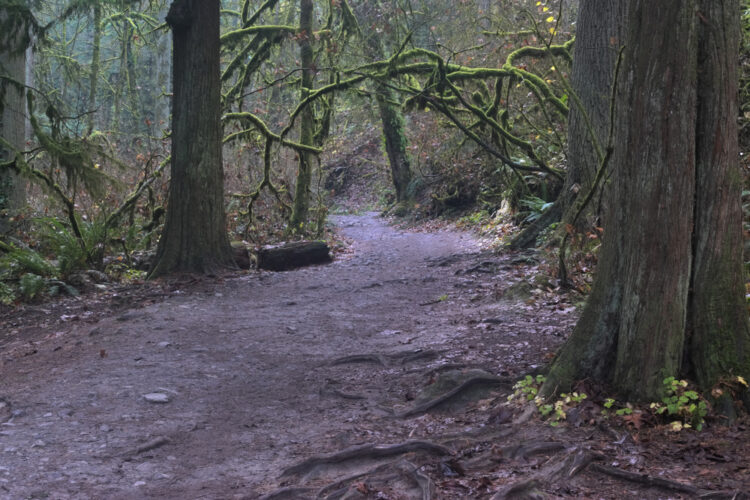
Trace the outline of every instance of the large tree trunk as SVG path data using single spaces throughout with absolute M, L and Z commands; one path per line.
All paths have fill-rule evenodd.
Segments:
M 222 130 L 220 118 L 219 25 L 219 0 L 174 0 L 166 20 L 173 30 L 173 100 L 171 177 L 165 226 L 158 247 L 155 266 L 150 275 L 154 277 L 177 271 L 204 273 L 210 273 L 222 268 L 234 267 L 232 252 L 226 232 L 224 201 L 222 155 Z
M 612 385 L 621 395 L 632 400 L 657 400 L 663 392 L 663 379 L 668 376 L 691 376 L 707 391 L 723 376 L 750 374 L 750 333 L 743 304 L 740 187 L 737 147 L 736 106 L 737 1 L 731 0 L 632 0 L 629 7 L 625 59 L 618 84 L 616 134 L 618 139 L 612 161 L 613 179 L 605 221 L 605 236 L 595 283 L 579 323 L 553 363 L 544 390 L 546 394 L 567 388 L 574 379 L 589 378 Z
M 0 135 L 14 147 L 20 150 L 25 149 L 27 123 L 25 109 L 26 109 L 25 92 L 16 85 L 3 80 L 0 84 L 2 91 L 2 103 L 0 103 Z M 16 210 L 24 206 L 26 199 L 25 181 L 8 169 L 4 169 L 0 174 L 0 209 Z M 8 49 L 0 54 L 0 71 L 6 77 L 22 85 L 26 83 L 26 54 L 22 51 L 15 51 Z M 0 149 L 0 161 L 6 161 L 12 159 L 12 152 Z M 16 39 L 20 38 L 20 33 L 18 36 L 12 35 Z
M 616 60 L 625 35 L 627 0 L 581 0 L 578 12 L 574 58 L 570 79 L 570 84 L 580 101 L 580 108 L 572 98 L 568 118 L 568 166 L 564 186 L 548 215 L 537 220 L 518 235 L 511 243 L 511 249 L 521 249 L 534 245 L 539 234 L 551 224 L 562 220 L 570 224 L 578 211 L 577 199 L 586 195 L 592 185 L 605 149 L 610 121 L 609 106 Z
M 693 244 L 693 257 L 690 305 L 688 320 L 688 345 L 691 355 L 692 370 L 702 387 L 710 387 L 724 374 L 747 373 L 750 339 L 747 332 L 744 288 L 742 218 L 741 198 L 742 180 L 738 166 L 738 133 L 735 119 L 738 115 L 738 78 L 736 62 L 740 38 L 737 1 L 700 0 L 699 11 L 709 22 L 700 33 L 698 57 L 698 109 L 696 137 L 696 180 L 697 184 Z M 713 26 L 724 26 L 723 31 Z
M 295 196 L 290 223 L 290 229 L 294 232 L 303 232 L 308 219 L 313 156 L 310 152 L 298 152 L 299 160 L 295 191 Z M 313 72 L 314 56 L 312 46 L 312 33 L 313 5 L 312 0 L 300 0 L 300 15 L 299 36 L 300 52 L 302 69 L 301 86 L 301 100 L 305 99 L 313 89 Z M 315 128 L 313 107 L 309 105 L 300 113 L 300 143 L 306 145 L 313 145 Z

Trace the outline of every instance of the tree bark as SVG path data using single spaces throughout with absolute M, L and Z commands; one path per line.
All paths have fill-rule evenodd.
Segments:
M 298 152 L 299 160 L 295 191 L 295 196 L 290 223 L 290 229 L 294 232 L 303 232 L 308 220 L 313 157 L 310 152 Z M 314 62 L 313 58 L 312 37 L 313 4 L 312 0 L 300 0 L 300 14 L 299 37 L 300 53 L 302 69 L 301 86 L 301 100 L 305 99 L 312 91 L 314 74 L 313 66 Z M 315 128 L 313 106 L 308 106 L 300 113 L 300 143 L 306 145 L 313 145 Z
M 540 219 L 520 233 L 511 243 L 511 249 L 521 249 L 534 245 L 539 234 L 551 224 L 560 221 L 570 223 L 576 215 L 578 194 L 585 196 L 591 187 L 597 171 L 602 161 L 602 157 L 606 144 L 610 120 L 609 111 L 615 65 L 619 50 L 624 41 L 625 35 L 627 0 L 581 0 L 578 12 L 574 58 L 570 79 L 571 88 L 579 98 L 582 110 L 572 98 L 568 118 L 568 166 L 564 185 L 548 216 Z
M 412 179 L 412 174 L 407 149 L 407 141 L 405 133 L 405 121 L 402 112 L 395 102 L 395 95 L 389 88 L 383 85 L 378 85 L 376 97 L 383 129 L 386 151 L 389 161 L 392 179 L 396 193 L 396 199 L 399 203 L 409 200 L 408 187 Z
M 579 193 L 584 197 L 592 185 L 605 150 L 610 122 L 610 104 L 615 66 L 620 48 L 624 43 L 628 0 L 581 0 L 576 28 L 576 41 L 574 51 L 574 60 L 570 80 L 573 90 L 580 100 L 583 110 L 571 102 L 568 124 L 568 168 L 565 182 L 561 195 L 563 222 L 571 223 L 577 209 L 575 202 Z M 596 140 L 599 149 L 594 146 Z
M 165 225 L 159 244 L 155 265 L 150 274 L 151 278 L 174 272 L 212 273 L 222 268 L 235 268 L 232 252 L 226 231 L 223 182 L 219 52 L 219 14 L 220 2 L 216 0 L 174 0 L 166 19 L 173 31 L 173 100 L 171 177 Z
M 0 102 L 0 135 L 14 147 L 20 150 L 25 149 L 27 125 L 25 91 L 3 80 L 0 84 L 2 104 Z M 26 189 L 24 180 L 9 169 L 0 170 L 0 209 L 16 210 L 24 206 L 26 201 Z M 25 84 L 26 78 L 26 53 L 19 48 L 10 47 L 0 53 L 0 71 L 7 77 L 21 85 Z M 0 161 L 7 161 L 12 159 L 12 152 L 0 149 Z M 10 35 L 8 42 L 20 39 L 21 33 Z M 0 16 L 5 17 L 1 10 Z
M 696 141 L 696 199 L 693 242 L 693 258 L 690 305 L 688 320 L 688 347 L 691 353 L 692 370 L 701 386 L 709 387 L 723 375 L 747 373 L 750 342 L 744 293 L 743 247 L 741 193 L 743 184 L 738 162 L 738 133 L 734 117 L 738 116 L 738 71 L 736 62 L 740 39 L 738 3 L 730 1 L 700 0 L 699 7 L 702 28 L 698 46 L 698 97 Z
M 87 131 L 90 135 L 94 128 L 94 120 L 98 83 L 100 64 L 101 39 L 102 29 L 102 5 L 97 1 L 93 6 L 93 30 L 94 28 L 93 41 L 92 58 L 89 75 L 89 92 L 87 104 L 87 109 L 88 113 L 87 120 Z
M 612 159 L 612 185 L 605 216 L 605 236 L 593 290 L 575 330 L 554 361 L 543 391 L 546 395 L 569 387 L 574 379 L 589 378 L 612 385 L 618 393 L 630 400 L 655 401 L 663 394 L 663 379 L 669 376 L 694 377 L 702 390 L 707 391 L 724 376 L 750 374 L 750 333 L 743 304 L 740 187 L 736 127 L 737 2 L 732 0 L 665 0 L 658 2 L 635 0 L 629 4 L 625 58 L 618 87 L 615 137 L 619 138 Z

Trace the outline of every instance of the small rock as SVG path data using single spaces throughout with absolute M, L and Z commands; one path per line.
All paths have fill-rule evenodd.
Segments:
M 46 446 L 46 444 L 44 441 L 40 440 L 36 440 L 32 445 L 31 448 L 42 448 Z
M 157 345 L 161 348 L 165 348 L 168 347 L 172 345 L 171 343 L 167 341 L 162 341 L 164 342 L 161 342 Z
M 143 396 L 145 400 L 151 403 L 162 404 L 168 403 L 172 400 L 169 395 L 164 393 L 150 393 Z
M 139 487 L 147 485 L 145 481 L 138 481 L 133 484 L 134 487 Z
M 105 424 L 100 426 L 99 430 L 103 432 L 111 432 L 112 430 L 113 429 L 109 426 Z
M 400 334 L 403 332 L 400 330 L 385 330 L 380 332 L 379 331 L 379 335 L 387 336 L 398 335 L 396 334 Z

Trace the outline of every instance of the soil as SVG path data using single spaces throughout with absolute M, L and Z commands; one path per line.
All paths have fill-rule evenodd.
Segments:
M 569 298 L 531 279 L 537 267 L 534 255 L 496 255 L 482 250 L 473 235 L 456 231 L 415 232 L 395 229 L 373 213 L 332 218 L 352 250 L 330 264 L 285 272 L 251 272 L 207 279 L 182 279 L 108 289 L 79 298 L 3 311 L 0 321 L 0 498 L 100 499 L 365 498 L 377 499 L 488 498 L 691 498 L 711 490 L 717 498 L 739 498 L 750 489 L 748 421 L 722 427 L 710 422 L 708 431 L 673 433 L 642 415 L 625 419 L 603 419 L 600 406 L 589 399 L 568 414 L 565 423 L 554 428 L 523 408 L 505 403 L 515 381 L 542 368 L 573 327 L 577 313 Z

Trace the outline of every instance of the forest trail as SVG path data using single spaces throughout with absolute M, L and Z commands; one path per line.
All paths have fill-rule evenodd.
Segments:
M 352 242 L 352 254 L 327 265 L 280 273 L 256 272 L 213 280 L 169 284 L 169 292 L 140 306 L 112 298 L 108 306 L 94 312 L 84 301 L 71 301 L 64 316 L 52 306 L 33 309 L 37 319 L 5 323 L 0 339 L 0 498 L 98 499 L 355 498 L 489 498 L 519 478 L 536 476 L 547 457 L 569 453 L 560 463 L 583 456 L 569 451 L 583 442 L 601 443 L 587 428 L 566 430 L 566 435 L 544 424 L 516 427 L 503 403 L 513 382 L 544 363 L 574 325 L 576 313 L 557 294 L 529 293 L 525 280 L 534 264 L 530 256 L 498 256 L 482 251 L 472 235 L 453 231 L 424 233 L 395 230 L 373 214 L 333 217 L 342 234 Z M 598 478 L 554 485 L 574 494 L 616 498 L 621 490 Z M 635 442 L 619 443 L 616 455 L 632 456 Z
M 36 343 L 17 341 L 3 344 L 0 397 L 7 403 L 8 417 L 0 429 L 0 498 L 254 498 L 278 485 L 280 471 L 307 456 L 361 443 L 403 441 L 414 428 L 413 423 L 394 421 L 381 407 L 403 404 L 424 382 L 422 372 L 450 361 L 466 363 L 483 352 L 476 344 L 470 357 L 461 356 L 470 337 L 462 338 L 470 312 L 457 296 L 478 292 L 484 285 L 454 274 L 457 262 L 467 267 L 481 255 L 476 241 L 468 234 L 449 232 L 431 234 L 397 231 L 374 215 L 334 217 L 344 236 L 352 240 L 353 255 L 333 264 L 280 273 L 256 273 L 175 290 L 163 301 L 141 308 L 120 310 L 91 324 L 84 322 L 57 323 L 45 332 L 36 331 Z M 364 362 L 329 366 L 337 358 L 361 354 L 387 355 L 425 352 L 394 368 Z M 147 394 L 168 400 L 164 403 L 146 401 Z M 491 363 L 499 369 L 505 362 L 499 358 Z

